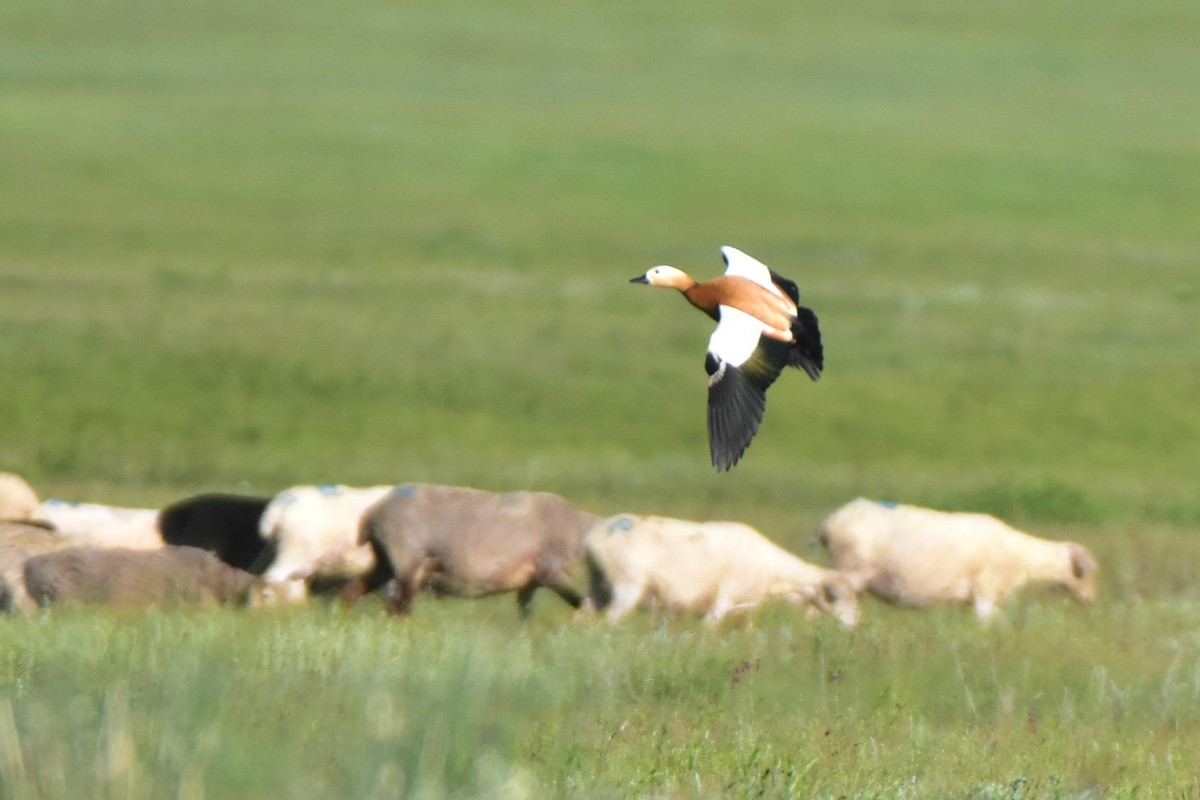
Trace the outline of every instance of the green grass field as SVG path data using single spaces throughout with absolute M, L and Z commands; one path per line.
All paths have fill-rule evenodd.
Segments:
M 984 630 L 961 608 L 906 613 L 870 600 L 856 632 L 774 608 L 714 633 L 691 621 L 575 626 L 555 597 L 540 598 L 523 626 L 510 601 L 419 601 L 411 620 L 385 619 L 381 603 L 277 613 L 61 613 L 0 624 L 0 796 L 7 798 L 608 797 L 1200 797 L 1200 493 L 1200 303 L 1199 6 L 1190 2 L 969 4 L 924 0 L 904 4 L 544 2 L 421 4 L 143 0 L 87 4 L 11 0 L 0 11 L 0 468 L 22 473 L 46 496 L 153 507 L 205 489 L 270 494 L 295 483 L 420 481 L 556 491 L 590 509 L 743 520 L 816 562 L 810 533 L 822 515 L 857 495 L 996 513 L 1035 533 L 1084 541 L 1102 561 L 1102 600 L 1089 609 L 1034 591 Z M 707 464 L 703 351 L 711 327 L 679 298 L 626 282 L 658 262 L 713 276 L 728 242 L 794 278 L 822 321 L 828 369 L 818 385 L 789 373 L 772 389 L 764 426 L 741 465 L 720 476 Z

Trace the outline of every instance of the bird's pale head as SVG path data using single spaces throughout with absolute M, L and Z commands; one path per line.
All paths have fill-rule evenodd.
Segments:
M 641 283 L 684 290 L 694 285 L 695 281 L 683 271 L 671 266 L 661 265 L 652 268 L 642 275 L 630 280 L 634 283 Z

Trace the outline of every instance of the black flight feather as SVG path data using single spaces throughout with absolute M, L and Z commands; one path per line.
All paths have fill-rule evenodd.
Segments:
M 799 293 L 798 286 L 795 282 L 776 273 L 772 270 L 768 270 L 771 278 L 772 282 L 779 286 L 795 305 L 799 306 Z
M 711 352 L 706 355 L 706 370 L 710 376 L 708 407 L 708 424 L 712 464 L 720 471 L 729 470 L 738 462 L 759 429 L 765 410 L 767 388 L 772 384 L 788 360 L 790 345 L 763 337 L 752 356 L 739 367 L 722 361 Z
M 720 471 L 728 470 L 736 464 L 758 430 L 765 410 L 765 393 L 748 381 L 737 367 L 727 367 L 719 379 L 709 387 L 708 424 L 712 464 Z

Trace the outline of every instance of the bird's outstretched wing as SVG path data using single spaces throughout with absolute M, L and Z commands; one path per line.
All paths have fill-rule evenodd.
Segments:
M 766 288 L 771 289 L 772 273 L 766 265 L 738 249 L 731 246 L 725 245 L 720 248 L 721 255 L 727 267 L 724 274 L 740 276 L 751 280 Z
M 732 468 L 744 453 L 758 430 L 765 412 L 766 392 L 788 362 L 791 345 L 761 335 L 762 323 L 748 314 L 727 306 L 720 306 L 720 322 L 710 339 L 705 365 L 709 377 L 708 426 L 712 463 L 720 472 Z

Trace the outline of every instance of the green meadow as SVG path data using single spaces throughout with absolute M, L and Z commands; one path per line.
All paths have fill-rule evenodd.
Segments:
M 857 496 L 995 513 L 1036 534 L 1084 542 L 1102 564 L 1102 598 L 1090 608 L 1032 590 L 983 629 L 965 608 L 901 611 L 865 597 L 864 624 L 855 632 L 775 606 L 711 632 L 697 621 L 635 617 L 625 626 L 571 623 L 570 609 L 548 594 L 522 624 L 511 599 L 417 602 L 411 619 L 388 619 L 379 600 L 274 612 L 54 612 L 0 622 L 0 798 L 440 798 L 445 797 L 1200 798 L 1200 410 L 1200 56 L 1195 2 L 831 3 L 459 1 L 455 3 L 8 0 L 0 16 L 0 469 L 21 473 L 46 497 L 150 507 L 211 490 L 271 494 L 296 483 L 432 482 L 557 492 L 594 511 L 744 520 L 810 560 L 823 562 L 810 534 L 823 515 Z M 668 262 L 703 278 L 720 273 L 719 245 L 735 244 L 796 281 L 821 320 L 828 368 L 816 385 L 794 370 L 771 388 L 763 429 L 734 471 L 718 475 L 707 462 L 703 357 L 711 323 L 672 294 L 627 283 L 650 266 Z

